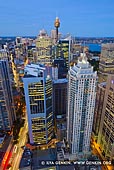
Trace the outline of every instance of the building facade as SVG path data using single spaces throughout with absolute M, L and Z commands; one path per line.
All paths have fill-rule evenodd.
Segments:
M 56 30 L 51 30 L 51 36 L 52 42 L 55 46 L 56 42 Z M 59 33 L 58 31 L 58 41 L 60 39 L 61 35 L 60 31 Z
M 52 61 L 51 55 L 52 51 L 51 52 L 52 48 L 52 39 L 50 38 L 45 30 L 41 30 L 36 40 L 36 47 L 37 59 L 36 57 L 37 62 L 44 64 L 46 64 L 51 65 Z
M 10 78 L 9 68 L 8 61 L 6 60 L 0 60 L 0 130 L 6 131 L 10 131 L 12 127 L 13 123 L 15 119 L 15 112 L 13 99 L 11 83 Z
M 66 113 L 67 101 L 67 88 L 68 80 L 66 79 L 57 79 L 59 80 L 54 80 L 53 83 L 53 111 L 56 118 L 57 119 L 59 117 L 66 117 Z
M 28 61 L 33 62 L 31 63 L 35 63 L 37 61 L 36 52 L 36 46 L 34 45 L 30 46 L 28 46 L 27 49 L 27 53 Z
M 101 73 L 101 74 L 106 76 L 106 75 L 110 74 L 114 74 L 114 59 L 108 59 L 110 58 L 106 59 L 101 59 L 99 63 L 99 73 Z
M 103 107 L 103 105 L 105 97 L 106 83 L 107 82 L 103 82 L 103 83 L 98 84 L 97 89 L 96 99 L 95 106 L 94 118 L 93 123 L 93 136 L 96 141 L 97 141 L 98 137 L 99 130 L 100 126 L 101 118 Z
M 73 154 L 77 157 L 81 154 L 84 156 L 88 154 L 90 150 L 90 141 L 92 129 L 93 120 L 95 103 L 96 90 L 97 72 L 94 72 L 93 69 L 88 62 L 86 57 L 85 54 L 80 54 L 82 55 L 79 59 L 77 64 L 70 68 L 69 72 L 68 73 L 68 106 L 67 125 L 67 138 L 68 142 L 71 152 L 71 154 Z
M 56 52 L 56 58 L 64 58 L 65 60 L 67 70 L 68 70 L 70 61 L 70 40 L 64 39 L 60 39 L 62 40 L 59 40 L 57 45 Z
M 113 160 L 114 160 L 114 75 L 108 75 L 108 77 L 106 85 L 104 99 L 102 113 L 101 118 L 102 122 L 101 120 L 100 124 L 98 138 L 97 142 L 100 146 L 103 156 L 108 159 Z
M 46 67 L 38 65 L 32 64 L 25 66 L 24 72 L 25 72 L 23 80 L 24 84 L 25 97 L 27 110 L 28 122 L 29 133 L 30 143 L 32 144 L 36 144 L 40 145 L 47 144 L 51 141 L 52 138 L 54 133 L 53 128 L 53 121 L 52 102 L 52 81 L 48 71 L 47 72 Z
M 108 60 L 108 58 L 112 59 L 110 58 L 114 59 L 114 43 L 104 43 L 106 44 L 102 44 L 101 49 L 101 60 L 103 58 L 107 58 Z
M 61 57 L 61 58 L 54 59 L 52 65 L 54 67 L 52 67 L 54 71 L 57 71 L 58 68 L 58 79 L 62 79 L 66 78 L 68 72 L 65 59 Z M 54 68 L 55 68 L 55 69 L 54 70 Z M 57 69 L 56 70 L 56 68 L 57 68 Z M 56 75 L 56 77 L 57 77 L 57 76 Z

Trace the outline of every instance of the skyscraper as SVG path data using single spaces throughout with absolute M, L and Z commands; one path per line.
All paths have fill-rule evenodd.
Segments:
M 66 113 L 67 97 L 67 88 L 68 80 L 66 79 L 56 79 L 58 80 L 54 80 L 53 83 L 53 111 L 56 118 L 57 119 L 58 117 L 63 118 L 63 117 L 66 118 Z
M 69 69 L 70 57 L 70 40 L 66 39 L 61 39 L 60 41 L 59 39 L 57 46 L 55 50 L 56 50 L 56 54 L 55 58 L 64 58 L 66 65 L 67 71 Z
M 57 80 L 53 80 L 53 110 L 54 116 L 55 126 L 57 134 L 57 139 L 59 140 L 63 140 L 66 135 L 66 116 L 67 100 L 67 91 L 68 79 L 55 79 Z
M 51 55 L 52 45 L 52 39 L 48 36 L 47 32 L 43 29 L 44 30 L 41 30 L 36 40 L 36 52 L 37 54 L 36 61 L 40 63 L 45 64 L 51 65 L 52 61 Z
M 100 123 L 98 137 L 97 143 L 100 145 L 101 150 L 104 157 L 111 160 L 114 160 L 114 75 L 108 75 L 107 81 L 106 83 L 104 99 L 103 104 L 103 108 L 101 114 L 101 119 L 102 121 Z M 96 125 L 97 127 L 97 124 Z
M 51 30 L 51 35 L 52 43 L 55 44 L 56 44 L 56 30 Z M 58 41 L 60 39 L 61 35 L 60 31 L 59 33 L 58 31 Z
M 68 71 L 67 71 L 65 59 L 63 58 L 56 58 L 58 59 L 54 59 L 52 64 L 54 69 L 55 68 L 57 67 L 58 69 L 58 79 L 61 79 L 66 78 L 67 74 Z
M 53 121 L 52 102 L 52 82 L 51 78 L 49 74 L 49 68 L 47 72 L 46 67 L 39 65 L 34 64 L 30 64 L 25 67 L 24 72 L 25 72 L 23 80 L 24 84 L 25 97 L 27 110 L 28 122 L 29 133 L 30 143 L 33 144 L 39 144 L 37 145 L 48 144 L 51 140 L 52 138 L 54 133 L 53 130 Z
M 13 122 L 15 119 L 15 114 L 13 98 L 12 93 L 12 89 L 10 79 L 9 70 L 8 61 L 6 60 L 0 60 L 0 130 L 9 131 L 11 130 L 13 123 Z
M 85 156 L 89 153 L 90 149 L 90 141 L 92 129 L 93 118 L 94 114 L 95 98 L 96 92 L 96 88 L 97 72 L 93 72 L 93 67 L 89 64 L 85 55 L 86 54 L 81 54 L 81 56 L 78 61 L 77 65 L 75 65 L 72 67 L 70 67 L 70 69 L 68 73 L 68 106 L 67 125 L 67 139 L 70 147 L 71 153 L 72 154 L 73 154 L 77 157 L 81 154 Z
M 98 137 L 99 130 L 101 121 L 101 117 L 103 108 L 103 105 L 105 97 L 106 83 L 107 82 L 103 82 L 99 84 L 98 83 L 97 90 L 96 98 L 95 107 L 94 115 L 93 126 L 93 136 L 96 141 L 97 141 Z

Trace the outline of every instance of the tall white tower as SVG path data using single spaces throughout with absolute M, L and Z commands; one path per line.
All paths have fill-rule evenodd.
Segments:
M 68 73 L 68 103 L 67 132 L 67 139 L 71 150 L 71 154 L 73 154 L 77 157 L 81 154 L 85 155 L 89 152 L 90 148 L 90 141 L 92 129 L 93 118 L 94 114 L 95 100 L 96 92 L 96 88 L 97 72 L 93 72 L 93 67 L 89 64 L 86 57 L 84 53 L 83 53 L 79 59 L 78 64 L 71 67 Z

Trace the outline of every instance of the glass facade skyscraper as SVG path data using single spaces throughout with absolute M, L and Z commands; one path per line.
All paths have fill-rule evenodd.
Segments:
M 45 30 L 41 30 L 39 35 L 38 36 L 36 40 L 36 55 L 37 53 L 36 61 L 43 64 L 50 65 L 52 64 L 52 55 L 51 57 L 52 53 L 52 39 L 50 38 Z
M 93 67 L 91 67 L 86 58 L 85 54 L 82 54 L 78 61 L 78 64 L 71 67 L 68 73 L 68 106 L 67 125 L 67 139 L 70 147 L 71 153 L 77 156 L 80 154 L 86 155 L 89 153 L 90 149 L 90 140 L 91 136 L 93 119 L 94 113 L 95 101 L 96 91 L 96 87 L 97 73 L 93 71 Z
M 59 41 L 57 45 L 57 49 L 55 50 L 57 50 L 56 57 L 59 58 L 64 58 L 65 60 L 67 70 L 68 70 L 70 61 L 70 40 L 63 39 L 59 40 Z
M 48 144 L 52 138 L 54 133 L 53 130 L 53 121 L 52 102 L 52 81 L 48 71 L 46 69 L 46 67 L 34 64 L 30 64 L 25 67 L 24 72 L 25 72 L 23 80 L 24 84 L 25 97 L 26 103 L 27 112 L 28 120 L 29 133 L 30 143 L 32 144 L 36 144 L 40 145 L 44 144 Z
M 10 131 L 12 127 L 13 123 L 13 122 L 15 119 L 15 112 L 13 99 L 12 90 L 10 79 L 9 68 L 8 61 L 6 60 L 0 60 L 0 130 L 6 131 Z

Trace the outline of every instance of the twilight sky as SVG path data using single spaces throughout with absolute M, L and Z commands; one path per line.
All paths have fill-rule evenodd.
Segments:
M 60 19 L 61 24 L 59 30 L 62 34 L 66 34 L 69 33 L 74 36 L 81 36 L 88 37 L 86 36 L 98 37 L 96 36 L 101 37 L 110 36 L 114 37 L 114 0 L 0 0 L 0 36 L 26 36 L 30 35 L 33 36 L 37 36 L 39 32 L 40 29 L 44 28 L 49 34 L 52 28 L 53 30 L 54 28 L 54 21 L 57 15 Z

